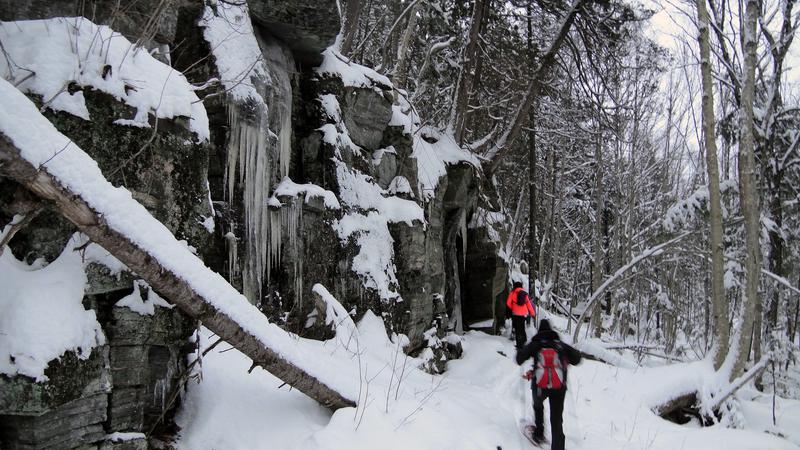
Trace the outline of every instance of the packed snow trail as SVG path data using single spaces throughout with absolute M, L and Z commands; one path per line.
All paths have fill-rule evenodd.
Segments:
M 479 449 L 526 450 L 534 448 L 519 432 L 518 419 L 532 416 L 530 384 L 520 378 L 525 369 L 515 364 L 513 343 L 507 338 L 472 331 L 463 336 L 464 356 L 449 363 L 446 374 L 434 377 L 416 368 L 423 360 L 408 360 L 399 394 L 395 400 L 398 370 L 391 377 L 396 345 L 385 333 L 382 321 L 369 312 L 358 325 L 360 356 L 349 356 L 359 361 L 366 374 L 359 408 L 342 408 L 331 415 L 300 394 L 280 387 L 281 381 L 258 369 L 248 376 L 249 360 L 235 350 L 209 353 L 203 362 L 203 383 L 191 385 L 177 420 L 182 430 L 177 447 L 185 450 L 274 448 L 320 450 L 324 449 L 403 450 Z M 683 379 L 704 376 L 703 362 L 632 370 L 584 359 L 582 364 L 570 368 L 563 424 L 569 450 L 667 449 L 797 449 L 800 442 L 800 401 L 778 399 L 778 429 L 771 428 L 770 399 L 744 390 L 740 399 L 747 430 L 738 430 L 718 426 L 703 428 L 696 425 L 681 426 L 663 420 L 650 411 L 650 405 L 681 385 Z M 332 342 L 315 344 L 320 355 L 340 352 L 342 347 Z M 786 435 L 786 440 L 763 432 L 768 429 Z M 204 346 L 214 339 L 207 331 L 203 336 Z

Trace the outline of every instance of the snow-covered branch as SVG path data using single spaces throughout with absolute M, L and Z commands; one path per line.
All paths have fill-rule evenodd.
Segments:
M 686 232 L 665 242 L 649 248 L 632 258 L 628 263 L 621 267 L 612 275 L 605 280 L 590 296 L 586 302 L 585 308 L 578 320 L 575 331 L 573 335 L 573 341 L 578 343 L 581 326 L 587 313 L 591 313 L 596 302 L 607 289 L 617 280 L 623 275 L 643 261 L 651 257 L 660 255 L 669 247 L 681 241 L 692 234 L 694 232 Z

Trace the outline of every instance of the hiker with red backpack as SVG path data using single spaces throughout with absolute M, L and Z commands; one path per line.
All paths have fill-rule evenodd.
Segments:
M 527 317 L 535 317 L 536 313 L 530 300 L 530 297 L 527 292 L 523 290 L 523 286 L 521 282 L 515 282 L 512 289 L 507 298 L 506 305 L 511 314 L 513 332 L 516 337 L 516 347 L 518 351 L 525 345 L 527 338 L 525 327 Z
M 518 351 L 516 357 L 517 364 L 521 365 L 529 359 L 533 359 L 533 369 L 526 373 L 525 378 L 531 380 L 532 384 L 534 417 L 535 421 L 532 438 L 535 444 L 544 443 L 544 400 L 549 398 L 550 408 L 550 422 L 552 434 L 552 450 L 564 450 L 565 440 L 562 425 L 564 403 L 567 385 L 567 369 L 569 365 L 578 365 L 582 359 L 579 351 L 561 341 L 559 335 L 551 327 L 548 320 L 542 319 L 538 331 L 528 344 Z

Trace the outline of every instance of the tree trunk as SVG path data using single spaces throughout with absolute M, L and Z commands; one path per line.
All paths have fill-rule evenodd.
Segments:
M 788 276 L 784 260 L 785 256 L 784 239 L 780 231 L 783 226 L 784 163 L 776 156 L 776 142 L 779 138 L 776 116 L 783 110 L 782 87 L 782 80 L 784 61 L 795 36 L 795 26 L 792 21 L 795 0 L 787 0 L 784 4 L 781 31 L 777 41 L 769 29 L 761 27 L 761 31 L 768 43 L 772 60 L 772 78 L 767 88 L 771 95 L 767 100 L 766 112 L 761 120 L 761 125 L 767 137 L 762 144 L 761 152 L 762 158 L 761 162 L 763 177 L 767 188 L 766 192 L 767 204 L 776 227 L 769 232 L 770 251 L 769 256 L 769 269 L 775 274 L 781 277 Z M 775 330 L 778 326 L 782 290 L 776 287 L 772 291 L 772 296 L 768 314 L 769 320 L 768 330 Z M 790 308 L 787 303 L 787 313 Z
M 485 14 L 485 6 L 489 0 L 475 0 L 473 7 L 473 12 L 467 45 L 464 54 L 462 65 L 457 82 L 448 128 L 451 130 L 456 141 L 459 145 L 463 144 L 468 103 L 472 90 L 472 86 L 476 62 L 479 37 Z
M 546 215 L 540 223 L 542 228 L 541 232 L 542 234 L 537 247 L 537 266 L 539 273 L 546 266 L 545 259 L 547 248 L 544 243 L 551 243 L 551 234 L 553 230 L 553 226 L 544 226 L 552 223 L 553 208 L 551 203 L 551 207 L 545 209 L 545 213 Z M 547 167 L 547 173 L 542 178 L 542 190 L 544 194 L 546 187 L 545 181 L 551 179 L 554 172 L 555 162 L 555 153 L 551 151 L 547 155 L 546 161 Z M 550 193 L 552 196 L 553 191 L 551 185 L 550 189 Z
M 603 163 L 602 136 L 599 132 L 597 138 L 595 145 L 595 184 L 594 188 L 595 200 L 595 215 L 593 243 L 593 264 L 592 291 L 595 292 L 600 288 L 603 278 L 603 262 L 604 258 L 603 239 L 604 194 L 603 187 Z M 601 309 L 600 304 L 596 304 L 592 309 L 591 326 L 595 337 L 600 337 L 602 332 L 601 313 Z
M 529 215 L 528 248 L 529 290 L 531 294 L 535 295 L 535 284 L 538 274 L 538 250 L 539 242 L 537 238 L 537 227 L 538 219 L 536 182 L 537 162 L 536 129 L 535 110 L 535 103 L 529 112 L 530 130 L 528 133 L 528 143 L 529 147 L 528 158 L 529 173 L 528 177 L 529 193 Z M 528 55 L 532 60 L 535 52 L 532 39 L 533 28 L 532 24 L 533 12 L 531 2 L 527 4 L 527 45 Z M 537 314 L 537 322 L 539 318 Z
M 532 119 L 532 129 L 529 134 L 529 153 L 528 157 L 529 171 L 529 177 L 528 181 L 529 189 L 529 207 L 528 211 L 529 215 L 528 246 L 528 269 L 529 291 L 532 296 L 537 302 L 541 299 L 535 298 L 536 291 L 535 284 L 538 274 L 538 264 L 539 242 L 537 238 L 537 224 L 538 220 L 536 182 L 536 142 L 535 119 Z
M 35 167 L 22 157 L 19 150 L 4 134 L 0 132 L 0 166 L 4 175 L 21 184 L 43 200 L 50 202 L 62 215 L 92 240 L 108 251 L 187 315 L 202 322 L 206 327 L 254 361 L 254 365 L 261 367 L 323 405 L 333 409 L 355 406 L 355 402 L 345 397 L 304 370 L 294 365 L 282 357 L 280 350 L 271 348 L 258 337 L 243 327 L 224 312 L 215 307 L 213 301 L 198 294 L 191 284 L 161 264 L 156 256 L 143 249 L 125 235 L 111 227 L 100 214 L 93 210 L 79 192 L 75 192 L 64 186 L 49 173 L 46 166 Z
M 343 18 L 342 41 L 340 51 L 342 55 L 349 57 L 352 51 L 359 20 L 361 9 L 361 0 L 347 0 L 346 5 L 345 17 Z
M 720 186 L 715 135 L 715 125 L 713 85 L 710 61 L 709 25 L 710 21 L 705 0 L 697 0 L 698 27 L 699 31 L 698 39 L 700 47 L 702 84 L 702 119 L 708 181 L 710 220 L 710 235 L 709 244 L 711 256 L 711 304 L 714 332 L 717 350 L 714 359 L 714 367 L 718 370 L 724 361 L 729 344 L 728 307 L 725 300 L 724 275 L 724 256 L 722 216 Z
M 408 70 L 409 54 L 412 41 L 416 31 L 417 25 L 418 13 L 425 0 L 420 0 L 415 3 L 409 14 L 408 22 L 402 36 L 400 44 L 398 49 L 397 62 L 394 72 L 393 83 L 397 88 L 405 88 Z
M 798 328 L 798 324 L 800 320 L 800 296 L 796 296 L 794 308 L 794 313 L 788 315 L 787 320 L 787 327 L 790 331 L 789 332 L 789 338 L 791 345 L 794 345 Z M 786 363 L 786 367 L 788 370 L 789 361 L 788 359 Z M 800 285 L 800 276 L 798 276 L 798 285 Z M 792 315 L 794 316 L 792 319 Z
M 551 237 L 551 249 L 550 272 L 548 280 L 550 286 L 548 290 L 548 305 L 553 305 L 553 296 L 557 291 L 557 284 L 559 273 L 561 250 L 561 233 L 554 228 Z M 559 222 L 561 219 L 561 208 L 564 193 L 556 182 L 559 171 L 557 158 L 554 160 L 553 187 L 553 203 L 552 201 L 553 217 L 551 223 Z
M 759 12 L 758 0 L 747 0 L 745 10 L 743 32 L 741 39 L 744 55 L 742 99 L 742 109 L 740 115 L 739 173 L 740 201 L 745 223 L 746 246 L 744 307 L 739 344 L 739 352 L 731 377 L 735 377 L 744 372 L 752 337 L 752 348 L 760 347 L 760 330 L 755 327 L 761 323 L 757 316 L 761 314 L 761 300 L 758 293 L 760 270 L 760 218 L 759 199 L 756 185 L 754 147 L 754 96 L 756 56 L 756 23 Z

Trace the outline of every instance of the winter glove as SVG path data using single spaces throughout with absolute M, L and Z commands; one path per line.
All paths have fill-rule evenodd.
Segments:
M 530 315 L 526 317 L 526 325 L 530 326 L 531 322 L 532 317 Z
M 523 378 L 529 381 L 533 379 L 534 374 L 533 370 L 528 370 L 523 376 Z
M 506 306 L 505 311 L 505 319 L 510 319 L 512 315 L 511 310 L 511 309 Z

